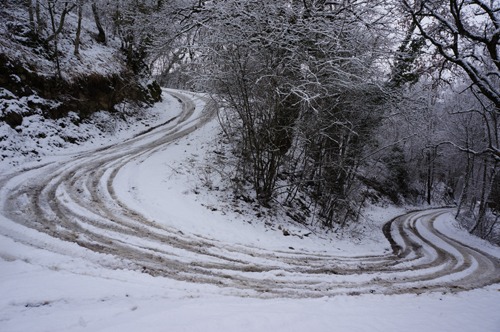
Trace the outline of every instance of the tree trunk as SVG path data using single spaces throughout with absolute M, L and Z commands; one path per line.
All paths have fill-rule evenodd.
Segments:
M 484 220 L 486 215 L 487 205 L 487 200 L 489 196 L 489 187 L 491 187 L 490 181 L 488 181 L 488 168 L 489 164 L 487 158 L 484 162 L 482 183 L 480 203 L 478 216 L 475 225 L 471 228 L 470 233 L 479 232 L 479 236 L 484 235 L 481 230 L 483 226 Z
M 467 153 L 467 162 L 466 166 L 463 186 L 458 205 L 456 215 L 455 217 L 458 218 L 462 207 L 464 203 L 469 197 L 469 187 L 471 179 L 473 172 L 475 157 L 474 159 L 474 154 Z M 467 125 L 465 127 L 465 145 L 467 150 L 470 148 L 469 143 L 469 129 Z
M 432 201 L 432 196 L 433 176 L 433 159 L 431 150 L 428 150 L 427 155 L 427 160 L 428 164 L 427 171 L 426 192 L 426 200 L 428 205 L 430 205 Z
M 35 14 L 36 18 L 37 34 L 38 34 L 46 28 L 46 23 L 43 19 L 42 21 L 40 6 L 40 2 L 39 0 L 35 0 Z
M 78 20 L 76 34 L 75 38 L 74 51 L 75 56 L 79 56 L 80 39 L 82 22 L 83 1 L 84 0 L 79 0 L 78 3 Z
M 470 154 L 467 154 L 467 162 L 465 172 L 463 187 L 462 192 L 460 196 L 456 214 L 455 218 L 456 217 L 457 219 L 459 215 L 462 207 L 464 203 L 467 199 L 469 192 L 469 186 L 472 172 L 473 164 L 473 155 L 471 158 Z
M 61 33 L 64 26 L 65 19 L 67 14 L 76 6 L 74 5 L 70 5 L 72 6 L 68 7 L 68 3 L 65 3 L 65 6 L 61 14 L 60 20 L 56 29 L 55 16 L 55 1 L 49 1 L 48 4 L 49 13 L 51 21 L 52 29 L 52 35 L 51 35 L 45 39 L 45 42 L 48 43 L 54 39 L 57 39 L 57 36 Z
M 106 35 L 101 23 L 99 14 L 96 2 L 93 2 L 91 8 L 92 6 L 92 10 L 96 26 L 98 30 L 98 34 L 96 40 L 100 43 L 105 45 L 106 43 Z
M 28 14 L 29 18 L 30 26 L 31 31 L 36 35 L 36 27 L 34 14 L 34 10 L 32 2 L 32 0 L 26 0 L 25 2 L 28 9 Z
M 62 75 L 61 73 L 59 57 L 58 44 L 58 33 L 56 29 L 55 19 L 54 15 L 54 2 L 49 0 L 48 4 L 48 8 L 51 24 L 53 35 L 48 38 L 47 39 L 47 43 L 50 39 L 54 41 L 54 54 L 56 65 L 57 78 L 62 79 Z

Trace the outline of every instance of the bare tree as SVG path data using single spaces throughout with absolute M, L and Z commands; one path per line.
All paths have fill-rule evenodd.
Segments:
M 67 2 L 64 3 L 64 6 L 57 22 L 56 14 L 57 8 L 57 0 L 48 0 L 47 4 L 51 25 L 52 30 L 52 34 L 45 38 L 45 43 L 49 43 L 53 40 L 54 48 L 54 56 L 56 64 L 57 77 L 62 80 L 62 75 L 60 65 L 59 54 L 59 50 L 58 35 L 62 32 L 64 25 L 66 16 L 75 6 L 75 4 L 70 4 Z
M 352 219 L 359 209 L 353 206 L 357 171 L 363 153 L 368 150 L 369 138 L 377 124 L 377 119 L 383 111 L 379 108 L 384 102 L 384 94 L 376 62 L 381 56 L 380 48 L 384 43 L 377 27 L 378 21 L 382 25 L 381 15 L 376 17 L 378 2 L 350 1 L 332 8 L 320 1 L 269 2 L 253 1 L 228 1 L 220 3 L 208 3 L 199 10 L 197 22 L 203 22 L 196 48 L 200 55 L 196 75 L 204 77 L 201 87 L 208 88 L 237 115 L 230 125 L 241 135 L 240 148 L 244 167 L 249 175 L 259 201 L 266 206 L 274 197 L 278 176 L 287 173 L 293 188 L 307 191 L 314 195 L 321 206 L 325 225 L 329 226 Z
M 424 0 L 403 0 L 403 4 L 423 37 L 433 45 L 438 53 L 444 60 L 461 68 L 471 80 L 472 86 L 488 103 L 484 105 L 487 110 L 496 113 L 496 117 L 500 112 L 500 2 L 496 1 L 470 0 L 450 0 L 446 1 Z M 492 154 L 496 159 L 500 161 L 500 148 L 492 142 L 484 152 Z

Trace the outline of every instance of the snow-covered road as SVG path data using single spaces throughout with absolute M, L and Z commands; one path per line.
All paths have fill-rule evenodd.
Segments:
M 384 231 L 393 250 L 362 254 L 336 253 L 332 250 L 320 250 L 314 245 L 298 248 L 248 240 L 245 236 L 217 228 L 217 223 L 192 218 L 210 218 L 209 212 L 186 214 L 188 196 L 169 194 L 164 187 L 170 186 L 156 176 L 172 165 L 170 159 L 178 157 L 176 149 L 189 149 L 189 144 L 179 147 L 178 142 L 208 123 L 215 115 L 215 105 L 204 96 L 169 90 L 182 106 L 179 114 L 166 123 L 133 138 L 112 146 L 70 156 L 38 166 L 5 173 L 0 177 L 0 233 L 1 237 L 0 256 L 3 266 L 16 261 L 49 269 L 53 273 L 61 269 L 80 278 L 85 275 L 107 279 L 135 280 L 139 273 L 154 279 L 153 285 L 169 280 L 191 290 L 185 294 L 193 295 L 193 291 L 229 296 L 273 299 L 330 297 L 335 295 L 392 294 L 452 293 L 480 288 L 500 283 L 500 254 L 497 247 L 481 248 L 475 241 L 452 234 L 446 224 L 450 219 L 448 209 L 414 212 L 398 217 L 387 223 Z M 53 306 L 53 300 L 34 300 L 23 304 L 27 308 Z M 40 261 L 30 261 L 30 251 L 44 253 L 35 255 Z M 19 300 L 12 299 L 5 306 L 19 306 Z M 0 322 L 11 322 L 12 317 L 0 316 Z M 50 257 L 57 257 L 57 264 L 50 262 Z M 3 276 L 4 283 L 13 280 Z M 79 328 L 87 326 L 80 321 Z

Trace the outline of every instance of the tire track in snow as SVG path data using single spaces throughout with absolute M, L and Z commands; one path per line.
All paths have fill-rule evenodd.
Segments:
M 266 297 L 316 297 L 343 294 L 381 293 L 388 294 L 415 292 L 467 290 L 500 282 L 500 264 L 497 258 L 449 238 L 435 229 L 433 223 L 441 214 L 448 213 L 446 209 L 415 212 L 396 218 L 384 226 L 384 231 L 393 249 L 393 253 L 377 256 L 344 257 L 319 253 L 293 253 L 269 251 L 261 248 L 225 243 L 206 237 L 202 234 L 187 234 L 149 219 L 130 208 L 118 198 L 113 186 L 114 181 L 123 166 L 144 160 L 208 122 L 214 116 L 215 106 L 207 98 L 205 108 L 201 111 L 196 109 L 196 99 L 204 98 L 177 91 L 169 91 L 171 95 L 178 99 L 183 108 L 179 117 L 120 144 L 76 156 L 67 160 L 23 171 L 0 180 L 1 208 L 6 221 L 0 228 L 2 234 L 29 245 L 71 256 L 83 257 L 112 269 L 131 269 L 179 280 L 216 285 L 229 294 Z M 55 238 L 49 244 L 23 232 L 27 228 L 36 230 Z M 76 243 L 81 247 L 70 252 L 59 240 Z

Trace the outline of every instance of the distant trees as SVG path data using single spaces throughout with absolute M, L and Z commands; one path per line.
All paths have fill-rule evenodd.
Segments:
M 500 111 L 500 2 L 494 1 L 472 0 L 468 1 L 460 0 L 438 1 L 420 0 L 413 2 L 403 0 L 405 7 L 423 38 L 432 44 L 439 55 L 448 63 L 456 66 L 463 70 L 470 80 L 473 91 L 482 105 L 482 111 L 493 114 L 485 114 L 487 123 L 494 123 Z M 500 150 L 498 144 L 494 139 L 495 133 L 490 132 L 491 139 L 484 153 L 490 153 L 495 159 L 500 160 Z
M 443 62 L 443 67 L 447 66 L 457 73 L 454 67 L 462 71 L 469 85 L 461 93 L 476 101 L 456 106 L 449 112 L 469 122 L 462 126 L 462 132 L 466 135 L 459 139 L 446 142 L 456 147 L 456 149 L 465 155 L 465 174 L 459 204 L 459 212 L 466 200 L 472 208 L 479 201 L 478 213 L 474 217 L 475 221 L 469 230 L 483 235 L 492 231 L 485 231 L 492 228 L 486 221 L 487 211 L 500 160 L 500 8 L 500 2 L 478 0 L 416 1 L 402 0 L 406 10 L 411 16 L 413 24 L 417 26 L 420 34 L 434 49 Z M 480 135 L 479 140 L 474 139 L 473 132 Z M 473 186 L 471 181 L 479 176 Z

